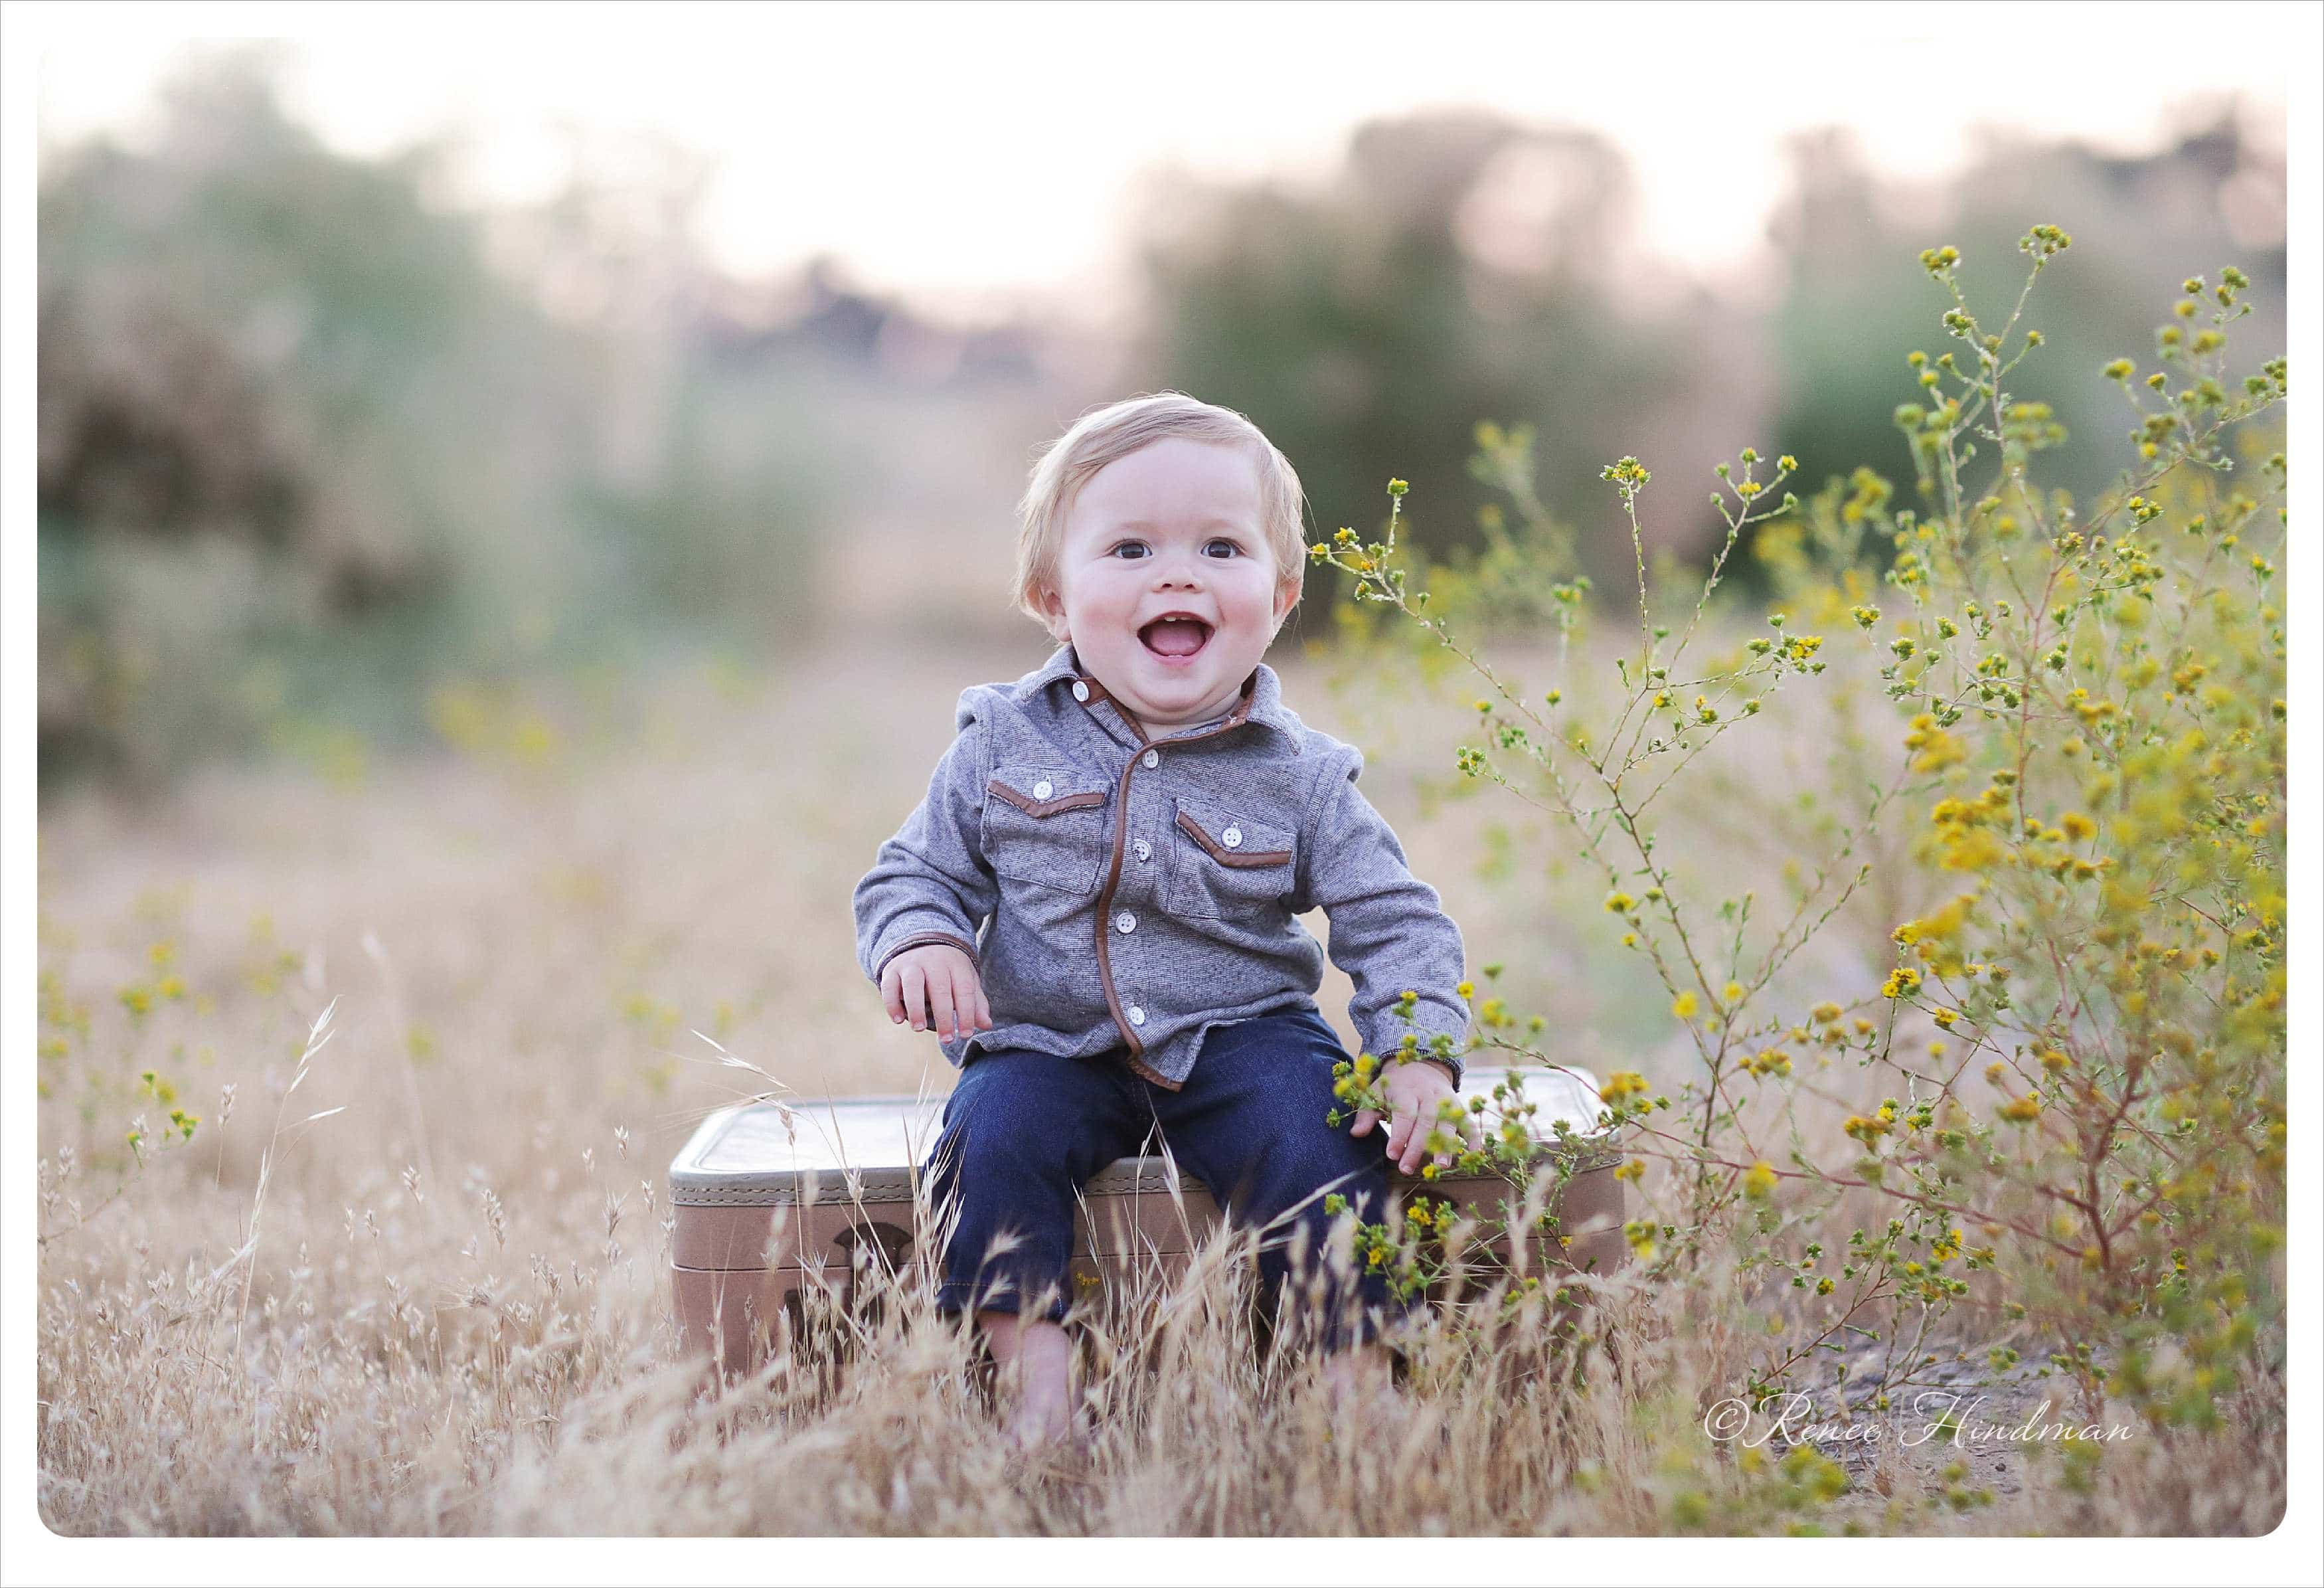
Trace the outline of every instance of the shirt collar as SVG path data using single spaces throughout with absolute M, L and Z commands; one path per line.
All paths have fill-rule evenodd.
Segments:
M 1128 715 L 1110 697 L 1098 679 L 1083 669 L 1072 644 L 1060 644 L 1041 669 L 1020 681 L 1019 697 L 1029 697 L 1054 688 L 1071 688 L 1074 698 L 1090 709 L 1105 703 L 1115 706 L 1111 716 L 1129 725 Z M 1296 736 L 1290 716 L 1282 704 L 1279 680 L 1273 669 L 1260 661 L 1246 682 L 1241 698 L 1230 711 L 1226 725 L 1211 731 L 1222 733 L 1246 721 L 1273 729 L 1296 742 Z

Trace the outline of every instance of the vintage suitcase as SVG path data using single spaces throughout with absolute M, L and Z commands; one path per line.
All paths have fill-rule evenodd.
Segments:
M 940 1129 L 944 1097 L 872 1096 L 784 1107 L 767 1102 L 722 1110 L 705 1120 L 671 1164 L 673 1300 L 683 1348 L 690 1353 L 714 1354 L 728 1372 L 744 1372 L 762 1358 L 771 1332 L 802 1318 L 806 1288 L 821 1286 L 845 1306 L 863 1263 L 906 1261 L 915 1235 L 915 1184 Z M 1518 1070 L 1540 1156 L 1572 1155 L 1562 1196 L 1544 1210 L 1556 1222 L 1556 1234 L 1531 1233 L 1528 1268 L 1609 1272 L 1627 1260 L 1622 1183 L 1611 1173 L 1619 1158 L 1607 1149 L 1596 1080 L 1582 1069 Z M 1117 1160 L 1086 1186 L 1074 1243 L 1074 1277 L 1084 1288 L 1140 1267 L 1174 1278 L 1220 1218 L 1210 1190 L 1157 1155 Z M 1435 1181 L 1396 1176 L 1399 1197 L 1448 1198 L 1479 1218 L 1513 1220 L 1521 1194 L 1501 1177 L 1447 1176 Z M 1462 1096 L 1489 1090 L 1509 1071 L 1472 1066 Z M 1563 1148 L 1551 1142 L 1558 1119 L 1573 1132 Z

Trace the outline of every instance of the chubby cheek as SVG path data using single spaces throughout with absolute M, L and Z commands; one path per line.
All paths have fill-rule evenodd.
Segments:
M 1115 580 L 1099 595 L 1097 603 L 1099 614 L 1104 623 L 1126 633 L 1131 631 L 1144 593 L 1139 586 L 1130 581 Z
M 1096 638 L 1101 636 L 1134 641 L 1133 620 L 1139 602 L 1138 590 L 1102 587 L 1082 592 L 1071 613 L 1076 632 Z
M 1275 586 L 1271 577 L 1260 581 L 1252 581 L 1251 586 L 1220 592 L 1220 612 L 1227 625 L 1247 632 L 1255 631 L 1263 636 L 1270 631 L 1274 623 L 1273 598 Z

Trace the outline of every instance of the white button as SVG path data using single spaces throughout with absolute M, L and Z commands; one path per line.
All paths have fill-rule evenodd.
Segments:
M 1119 913 L 1115 919 L 1115 923 L 1119 931 L 1124 934 L 1132 933 L 1136 925 L 1136 918 L 1133 913 L 1125 910 Z
M 1141 839 L 1134 842 L 1133 847 L 1137 859 L 1142 862 L 1150 861 L 1151 850 L 1149 844 Z
M 1150 770 L 1158 765 L 1158 752 L 1148 749 L 1143 758 L 1144 765 Z
M 1222 835 L 1222 841 L 1226 847 L 1232 848 L 1239 847 L 1242 840 L 1242 836 L 1238 826 L 1229 826 Z
M 1044 800 L 1049 799 L 1053 791 L 1053 784 L 1045 779 L 1034 784 L 1033 792 L 1035 799 Z
M 1084 681 L 1076 679 L 1072 686 L 1071 692 L 1077 701 L 1086 702 L 1090 693 L 1088 685 Z
M 1132 1004 L 1127 1011 L 1128 1018 L 1133 1026 L 1142 1026 L 1146 1020 L 1146 1013 L 1141 1007 Z

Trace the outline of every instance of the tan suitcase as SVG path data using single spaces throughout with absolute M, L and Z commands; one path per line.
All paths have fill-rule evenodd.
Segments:
M 763 1358 L 772 1332 L 799 1326 L 810 1287 L 849 1306 L 862 1264 L 907 1261 L 915 1238 L 915 1183 L 941 1128 L 941 1096 L 875 1096 L 787 1106 L 767 1102 L 722 1110 L 705 1120 L 671 1164 L 673 1298 L 683 1349 L 715 1356 L 728 1373 L 747 1371 Z M 1574 1159 L 1562 1196 L 1544 1210 L 1555 1220 L 1556 1234 L 1534 1233 L 1528 1243 L 1528 1271 L 1564 1269 L 1609 1273 L 1628 1260 L 1622 1184 L 1611 1173 L 1619 1158 L 1605 1149 L 1596 1079 L 1582 1069 L 1519 1070 L 1543 1162 L 1569 1152 Z M 1119 1159 L 1088 1183 L 1076 1228 L 1073 1268 L 1077 1288 L 1103 1285 L 1105 1277 L 1148 1268 L 1174 1279 L 1220 1218 L 1209 1188 L 1157 1155 Z M 1523 1194 L 1499 1177 L 1448 1177 L 1434 1181 L 1392 1175 L 1400 1200 L 1446 1198 L 1480 1219 L 1512 1221 Z M 1488 1090 L 1508 1071 L 1476 1067 L 1462 1095 Z M 1563 1119 L 1576 1135 L 1565 1148 L 1550 1145 L 1554 1121 Z

